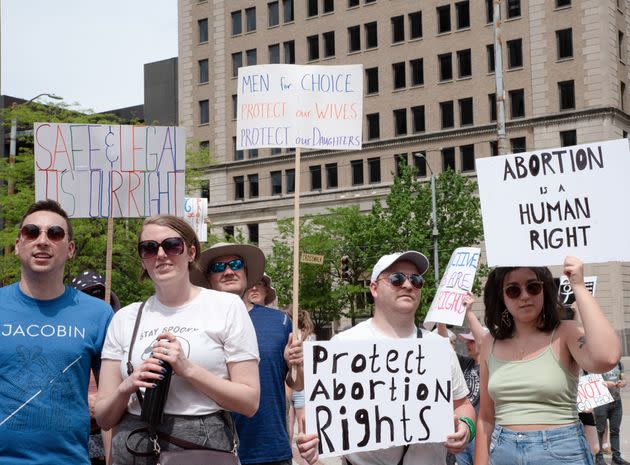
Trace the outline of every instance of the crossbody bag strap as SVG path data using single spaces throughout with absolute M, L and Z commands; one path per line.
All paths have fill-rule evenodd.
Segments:
M 138 330 L 141 319 L 143 309 L 148 299 L 142 302 L 137 313 L 132 336 L 131 340 L 128 354 L 127 367 L 127 373 L 129 377 L 132 374 L 134 370 L 133 366 L 131 362 L 132 353 Z M 140 405 L 142 405 L 143 396 L 139 388 L 136 393 Z

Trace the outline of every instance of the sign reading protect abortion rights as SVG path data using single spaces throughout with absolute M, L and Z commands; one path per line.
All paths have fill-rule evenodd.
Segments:
M 323 149 L 332 150 L 359 150 L 362 146 L 363 65 L 334 66 L 294 65 L 258 65 L 238 68 L 237 128 L 236 141 L 238 150 L 271 147 Z
M 630 155 L 627 139 L 622 139 L 511 155 L 483 158 L 476 160 L 488 266 L 516 266 L 520 265 L 541 266 L 562 264 L 566 255 L 574 255 L 588 263 L 630 260 L 630 216 L 620 213 L 619 204 L 630 198 L 630 184 L 627 180 L 627 174 L 630 170 Z
M 34 124 L 34 155 L 36 200 L 51 199 L 58 201 L 71 217 L 84 218 L 109 217 L 145 217 L 160 213 L 180 216 L 184 215 L 185 153 L 186 140 L 184 129 L 177 127 L 165 127 L 118 125 L 38 123 Z

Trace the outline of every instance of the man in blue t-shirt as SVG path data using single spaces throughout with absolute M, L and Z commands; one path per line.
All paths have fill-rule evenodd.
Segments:
M 233 414 L 239 438 L 239 457 L 242 464 L 277 465 L 292 465 L 292 452 L 288 437 L 286 422 L 286 403 L 284 383 L 296 390 L 303 390 L 302 346 L 300 341 L 293 342 L 291 321 L 284 312 L 260 305 L 248 305 L 249 313 L 255 328 L 259 348 L 260 360 L 259 365 L 261 398 L 259 410 L 251 419 L 241 415 Z M 263 252 L 257 247 L 252 245 L 219 243 L 203 252 L 200 259 L 200 272 L 191 272 L 191 280 L 194 284 L 238 295 L 243 299 L 247 289 L 260 282 L 263 278 L 265 259 Z M 297 367 L 295 380 L 292 377 L 290 367 Z
M 100 365 L 100 354 L 108 324 L 113 314 L 111 307 L 104 302 L 63 284 L 65 264 L 74 254 L 75 247 L 72 237 L 72 228 L 65 211 L 53 200 L 43 200 L 31 205 L 22 218 L 18 237 L 15 244 L 15 252 L 21 263 L 21 281 L 0 289 L 0 422 L 0 462 L 7 465 L 66 464 L 86 465 L 90 464 L 87 447 L 90 425 L 87 393 L 91 367 L 97 371 Z

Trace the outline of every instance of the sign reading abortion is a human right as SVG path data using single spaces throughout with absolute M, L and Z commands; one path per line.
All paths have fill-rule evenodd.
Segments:
M 319 451 L 321 458 L 421 442 L 444 442 L 453 431 L 453 404 L 451 380 L 451 350 L 445 337 L 425 337 L 416 339 L 397 340 L 304 342 L 305 404 L 306 432 L 319 434 Z
M 630 216 L 620 211 L 620 204 L 630 199 L 630 183 L 626 180 L 630 169 L 630 155 L 627 139 L 622 139 L 511 155 L 481 158 L 476 161 L 488 266 L 516 266 L 520 265 L 541 266 L 562 264 L 566 255 L 574 255 L 588 263 L 630 260 Z

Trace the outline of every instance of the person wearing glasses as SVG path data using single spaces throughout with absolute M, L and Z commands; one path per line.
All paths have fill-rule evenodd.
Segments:
M 104 431 L 114 428 L 112 451 L 113 463 L 117 465 L 155 463 L 155 456 L 142 459 L 129 453 L 125 445 L 130 432 L 147 424 L 140 419 L 141 409 L 135 392 L 155 388 L 157 381 L 163 379 L 165 361 L 173 370 L 162 422 L 158 430 L 195 444 L 229 451 L 233 449 L 235 440 L 226 409 L 251 417 L 259 406 L 258 351 L 254 329 L 241 299 L 229 294 L 198 287 L 190 283 L 190 271 L 196 268 L 201 248 L 193 228 L 183 219 L 168 215 L 157 215 L 146 219 L 141 230 L 137 247 L 142 267 L 141 279 L 150 278 L 156 291 L 144 304 L 131 355 L 132 373 L 128 375 L 127 364 L 131 342 L 141 303 L 137 302 L 123 308 L 116 313 L 108 331 L 102 354 L 103 363 L 95 411 L 96 420 Z M 135 435 L 130 438 L 130 447 L 136 451 L 152 452 L 153 446 L 146 435 Z M 176 448 L 169 443 L 159 440 L 161 450 Z
M 481 357 L 481 396 L 474 464 L 479 465 L 519 464 L 524 465 L 553 464 L 593 464 L 593 458 L 581 424 L 578 420 L 576 401 L 580 367 L 592 373 L 603 373 L 615 365 L 621 354 L 620 341 L 595 300 L 584 285 L 583 264 L 579 259 L 569 256 L 565 259 L 563 272 L 569 279 L 577 304 L 581 310 L 582 325 L 574 321 L 560 319 L 562 308 L 551 273 L 547 267 L 497 267 L 489 274 L 484 292 L 485 322 L 491 333 L 482 340 Z
M 88 386 L 91 368 L 97 373 L 100 366 L 100 355 L 107 328 L 113 314 L 111 307 L 104 302 L 63 284 L 66 262 L 73 257 L 75 250 L 72 227 L 67 214 L 58 203 L 51 200 L 43 200 L 30 205 L 20 221 L 15 247 L 21 270 L 19 282 L 0 288 L 0 399 L 0 462 L 9 464 L 60 463 L 89 465 L 88 440 L 90 429 L 90 419 L 88 403 Z
M 373 317 L 335 336 L 332 340 L 416 339 L 421 331 L 423 338 L 441 338 L 439 334 L 417 329 L 415 322 L 415 315 L 420 302 L 421 292 L 424 282 L 423 276 L 429 265 L 427 258 L 416 250 L 386 255 L 380 258 L 374 267 L 371 275 L 370 292 L 374 299 L 374 310 Z M 446 443 L 415 443 L 408 446 L 399 446 L 383 449 L 349 454 L 344 456 L 345 465 L 433 465 L 445 463 L 447 451 L 454 453 L 461 452 L 474 437 L 474 427 L 475 411 L 467 397 L 468 391 L 465 380 L 454 351 L 449 347 L 449 353 L 444 355 L 449 361 L 451 372 L 455 432 L 448 436 Z M 299 432 L 297 440 L 298 448 L 302 457 L 311 465 L 318 461 L 318 437 L 316 433 L 308 435 Z
M 303 390 L 302 344 L 298 337 L 293 340 L 292 333 L 292 323 L 288 316 L 282 311 L 253 303 L 249 309 L 249 315 L 255 328 L 260 355 L 260 384 L 261 390 L 260 409 L 253 417 L 248 418 L 237 413 L 233 415 L 240 442 L 239 447 L 239 457 L 242 464 L 292 465 L 292 451 L 287 432 L 286 421 L 286 398 L 284 384 L 296 390 Z M 265 256 L 261 249 L 253 245 L 241 244 L 219 243 L 204 251 L 200 260 L 200 270 L 193 272 L 191 276 L 192 282 L 198 285 L 233 294 L 245 300 L 247 289 L 260 283 L 264 276 Z M 292 367 L 296 367 L 296 377 L 292 376 Z

